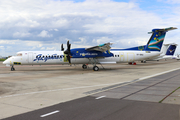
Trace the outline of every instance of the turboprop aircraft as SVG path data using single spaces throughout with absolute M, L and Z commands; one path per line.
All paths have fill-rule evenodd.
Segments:
M 177 45 L 178 44 L 172 43 L 168 44 L 163 44 L 161 51 L 161 54 L 158 56 L 154 57 L 144 60 L 140 61 L 143 63 L 146 63 L 146 61 L 158 61 L 162 59 L 166 59 L 164 60 L 168 59 L 172 59 L 176 49 Z
M 130 62 L 139 61 L 153 57 L 159 56 L 162 53 L 158 51 L 160 51 L 163 43 L 166 32 L 170 30 L 176 29 L 178 28 L 170 27 L 171 28 L 157 29 L 153 29 L 151 33 L 153 34 L 145 47 L 142 51 L 135 50 L 111 49 L 111 47 L 112 43 L 106 43 L 101 45 L 88 48 L 78 48 L 70 49 L 71 45 L 68 40 L 67 45 L 67 50 L 63 51 L 64 49 L 62 44 L 61 51 L 24 51 L 18 52 L 16 56 L 13 56 L 4 61 L 3 64 L 6 64 L 7 66 L 11 66 L 11 70 L 13 71 L 15 70 L 14 65 L 41 65 L 62 64 L 82 64 L 82 68 L 84 69 L 88 68 L 86 64 L 92 64 L 93 66 L 93 70 L 98 72 L 99 68 L 96 64 L 109 64 L 125 62 L 129 63 Z

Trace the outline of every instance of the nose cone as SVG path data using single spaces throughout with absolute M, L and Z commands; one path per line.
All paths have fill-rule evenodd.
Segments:
M 4 61 L 3 64 L 10 64 L 9 61 L 9 59 L 8 59 Z

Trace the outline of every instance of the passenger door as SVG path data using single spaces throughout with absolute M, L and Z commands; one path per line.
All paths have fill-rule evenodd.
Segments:
M 28 54 L 28 62 L 31 63 L 33 62 L 33 54 L 34 53 L 30 52 Z

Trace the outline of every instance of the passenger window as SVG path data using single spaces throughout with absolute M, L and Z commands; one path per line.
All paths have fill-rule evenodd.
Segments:
M 49 57 L 50 59 L 50 56 Z
M 59 55 L 57 55 L 57 58 L 59 58 Z
M 116 58 L 116 55 L 115 56 Z
M 35 57 L 38 58 L 38 56 Z

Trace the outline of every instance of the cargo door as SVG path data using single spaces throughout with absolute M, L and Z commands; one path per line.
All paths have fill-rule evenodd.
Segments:
M 133 62 L 135 60 L 135 56 L 134 53 L 127 53 L 127 61 L 129 62 Z

